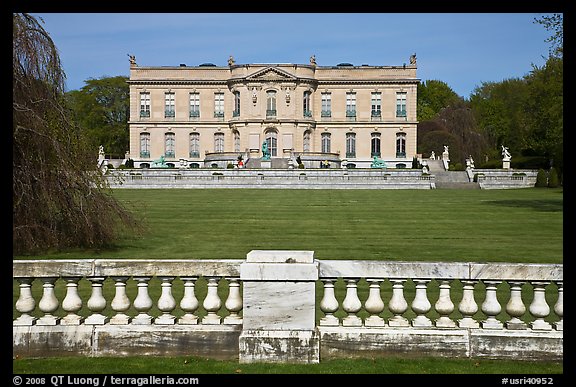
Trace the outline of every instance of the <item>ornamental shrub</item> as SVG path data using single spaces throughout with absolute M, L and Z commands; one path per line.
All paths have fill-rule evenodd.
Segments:
M 547 187 L 548 185 L 546 173 L 544 170 L 545 169 L 540 168 L 538 171 L 536 180 L 535 187 Z
M 559 181 L 558 174 L 555 168 L 553 167 L 551 167 L 549 172 L 548 187 L 551 188 L 556 188 L 560 186 Z

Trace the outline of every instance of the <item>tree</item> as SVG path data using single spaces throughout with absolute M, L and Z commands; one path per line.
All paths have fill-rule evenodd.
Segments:
M 13 14 L 13 204 L 13 254 L 31 254 L 72 247 L 97 248 L 112 244 L 122 235 L 122 231 L 138 231 L 143 230 L 138 220 L 114 198 L 96 164 L 97 150 L 90 147 L 79 129 L 70 119 L 71 114 L 65 103 L 64 92 L 65 75 L 62 69 L 57 49 L 49 35 L 35 18 L 27 14 Z
M 553 35 L 546 39 L 545 41 L 551 43 L 551 46 L 549 52 L 549 56 L 563 57 L 563 14 L 554 14 L 550 16 L 544 16 L 540 18 L 535 18 L 534 22 L 542 25 L 549 31 L 553 31 Z
M 442 109 L 447 107 L 462 100 L 445 82 L 437 80 L 429 80 L 419 84 L 417 92 L 418 96 L 417 105 L 417 116 L 419 121 L 426 121 L 435 118 Z
M 87 80 L 81 90 L 69 91 L 67 95 L 75 120 L 85 133 L 91 142 L 91 146 L 96 150 L 101 144 L 108 154 L 123 156 L 129 148 L 129 131 L 127 122 L 129 115 L 129 87 L 127 82 L 128 78 L 124 76 L 104 77 L 98 79 L 91 79 Z

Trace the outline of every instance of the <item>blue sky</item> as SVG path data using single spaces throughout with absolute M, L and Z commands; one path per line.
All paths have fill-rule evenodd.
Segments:
M 466 98 L 483 82 L 497 82 L 511 78 L 519 78 L 530 72 L 532 65 L 543 66 L 550 46 L 545 40 L 552 34 L 533 20 L 547 14 L 534 13 L 281 13 L 30 13 L 45 20 L 43 26 L 56 44 L 67 78 L 67 90 L 81 89 L 87 79 L 108 76 L 129 75 L 129 54 L 135 55 L 137 63 L 142 66 L 177 66 L 182 63 L 193 66 L 208 62 L 226 67 L 228 56 L 233 55 L 237 64 L 250 63 L 308 63 L 311 55 L 315 54 L 318 66 L 331 66 L 344 62 L 360 65 L 401 65 L 409 62 L 410 55 L 416 52 L 418 63 L 417 76 L 423 81 L 434 79 L 444 81 L 458 94 Z

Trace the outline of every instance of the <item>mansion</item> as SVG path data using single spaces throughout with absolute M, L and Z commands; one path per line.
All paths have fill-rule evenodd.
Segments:
M 298 162 L 309 168 L 369 168 L 374 161 L 383 161 L 388 168 L 409 168 L 416 153 L 417 131 L 417 97 L 416 56 L 412 55 L 409 63 L 398 66 L 355 65 L 344 63 L 332 66 L 318 66 L 313 55 L 308 64 L 237 64 L 231 56 L 226 67 L 205 63 L 198 66 L 138 66 L 134 56 L 130 56 L 130 117 L 129 121 L 130 139 L 129 156 L 139 168 L 162 166 L 192 168 L 226 167 L 230 164 L 251 168 L 262 168 L 265 160 L 270 168 L 286 168 Z

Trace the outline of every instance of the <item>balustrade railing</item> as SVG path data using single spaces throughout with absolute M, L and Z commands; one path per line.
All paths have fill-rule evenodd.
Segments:
M 316 301 L 318 326 L 371 327 L 457 328 L 542 331 L 563 330 L 563 265 L 555 264 L 387 262 L 377 261 L 344 261 L 320 260 Z M 242 285 L 240 275 L 241 260 L 19 260 L 13 262 L 15 326 L 46 325 L 139 325 L 242 324 Z
M 242 324 L 240 313 L 242 309 L 241 286 L 239 278 L 239 260 L 77 260 L 31 261 L 13 261 L 13 276 L 18 284 L 18 297 L 15 303 L 15 309 L 19 315 L 13 322 L 13 326 L 46 325 L 103 325 L 108 323 L 112 325 L 143 325 L 204 324 L 208 325 L 223 324 Z

